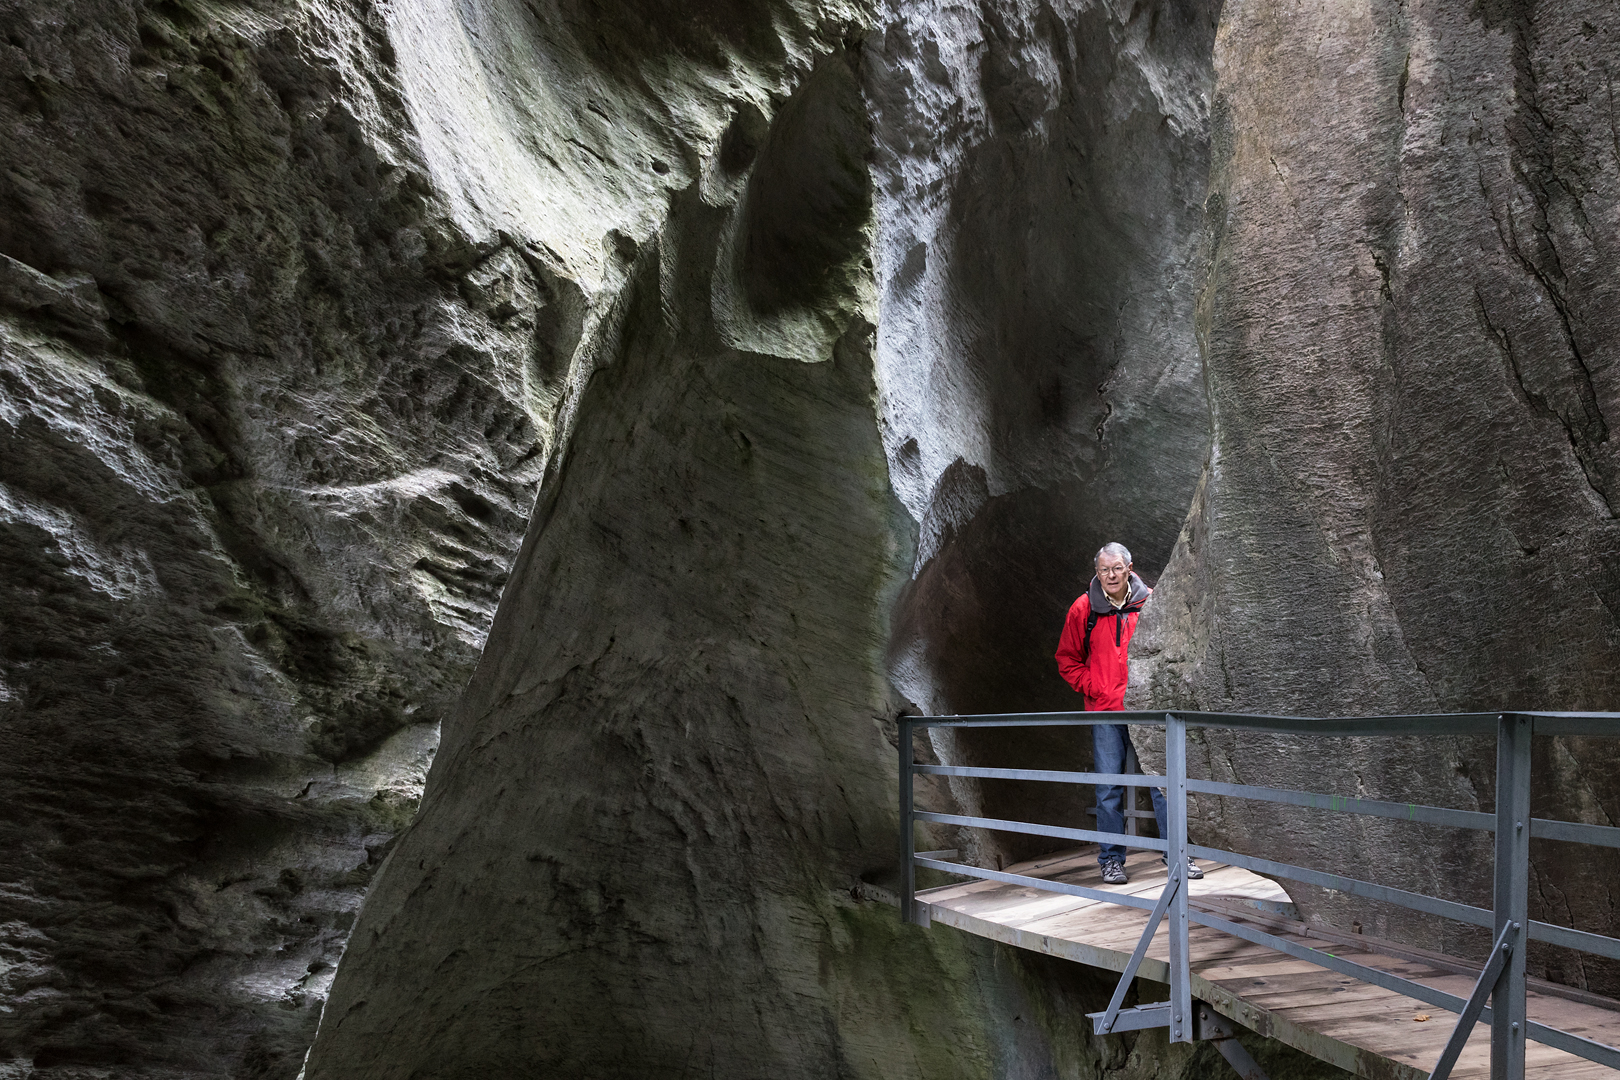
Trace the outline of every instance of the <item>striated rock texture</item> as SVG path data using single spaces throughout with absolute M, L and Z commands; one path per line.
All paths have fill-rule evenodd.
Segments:
M 1215 439 L 1199 495 L 1137 641 L 1138 704 L 1309 714 L 1474 710 L 1620 708 L 1620 495 L 1611 425 L 1620 420 L 1620 155 L 1613 100 L 1620 13 L 1611 3 L 1361 3 L 1312 6 L 1228 0 L 1217 44 L 1210 210 L 1213 262 L 1200 311 Z M 1219 737 L 1202 744 L 1203 765 L 1218 777 L 1491 810 L 1494 750 L 1465 740 L 1311 741 Z M 1211 804 L 1196 831 L 1218 840 L 1287 848 L 1307 864 L 1488 904 L 1489 847 L 1443 831 Z M 1533 917 L 1612 933 L 1620 864 L 1610 850 L 1534 844 Z M 1620 815 L 1616 749 L 1605 740 L 1537 743 L 1535 813 L 1613 825 Z M 1532 964 L 1573 984 L 1620 991 L 1620 969 L 1605 961 L 1544 950 Z M 1468 936 L 1386 911 L 1375 922 L 1455 945 Z M 1342 897 L 1309 896 L 1319 917 L 1376 924 Z
M 309 1060 L 306 1076 L 669 1075 L 1037 1075 L 1096 1056 L 1065 1015 L 1064 974 L 1025 980 L 1026 961 L 996 965 L 992 947 L 903 930 L 888 907 L 860 901 L 863 879 L 893 863 L 893 747 L 883 736 L 888 694 L 882 666 L 886 611 L 911 550 L 909 527 L 890 490 L 874 408 L 868 244 L 867 127 L 855 53 L 834 38 L 785 102 L 740 107 L 699 179 L 673 199 L 658 235 L 635 247 L 628 278 L 592 345 L 593 362 L 477 674 L 448 728 L 422 811 L 367 901 Z
M 893 876 L 895 712 L 1071 708 L 1049 660 L 1063 614 L 1103 540 L 1123 538 L 1162 587 L 1139 636 L 1142 702 L 1301 712 L 1614 705 L 1616 216 L 1612 6 L 1205 0 L 931 3 L 706 0 L 676 8 L 635 0 L 0 0 L 0 790 L 0 1076 L 286 1077 L 306 1076 L 1195 1077 L 1215 1066 L 1148 1036 L 1093 1041 L 1075 1021 L 1107 987 L 1082 971 L 948 933 L 902 928 L 874 897 Z M 1217 775 L 1489 805 L 1489 751 L 1465 744 L 1301 746 L 1211 741 L 1200 749 Z M 1214 840 L 1266 836 L 1333 868 L 1374 865 L 1459 897 L 1482 886 L 1478 847 L 1448 841 L 1401 861 L 1374 824 L 1317 848 L 1267 815 L 1210 805 L 1197 826 Z M 1620 808 L 1605 750 L 1542 747 L 1542 813 L 1612 822 Z M 1537 853 L 1539 916 L 1605 929 L 1617 867 L 1549 850 Z M 942 803 L 1073 823 L 1086 802 L 966 783 L 932 791 Z M 1084 764 L 1073 738 L 923 746 L 948 760 Z M 1615 972 L 1546 953 L 1544 971 L 1610 989 Z M 1026 853 L 1009 841 L 952 838 L 985 862 Z M 1273 1076 L 1314 1074 L 1309 1064 L 1268 1059 Z
M 893 695 L 887 683 L 890 607 L 919 562 L 909 509 L 924 519 L 922 545 L 936 548 L 982 508 L 931 520 L 921 469 L 950 472 L 942 441 L 924 467 L 916 428 L 893 432 L 888 410 L 941 378 L 924 370 L 931 346 L 873 332 L 896 267 L 867 260 L 872 234 L 908 196 L 902 183 L 875 198 L 868 163 L 885 122 L 927 124 L 927 116 L 869 118 L 867 99 L 899 79 L 885 33 L 823 38 L 787 97 L 741 104 L 691 185 L 673 196 L 657 236 L 622 245 L 630 260 L 624 286 L 588 338 L 590 377 L 579 379 L 527 539 L 477 673 L 451 719 L 418 818 L 381 871 L 347 951 L 305 1072 L 308 1077 L 429 1075 L 1004 1076 L 1197 1076 L 1211 1064 L 1143 1040 L 1092 1041 L 1073 1020 L 1103 989 L 1076 969 L 1038 963 L 957 935 L 898 928 L 889 909 L 859 899 L 893 874 Z M 1158 419 L 1191 416 L 1184 493 L 1157 497 L 1166 550 L 1192 486 L 1205 428 L 1185 371 L 1183 350 L 1132 378 L 1171 383 Z M 1042 50 L 1075 50 L 1092 30 L 1123 49 L 1149 32 L 1088 4 L 1067 20 L 1023 28 L 1039 70 Z M 1122 239 L 1114 256 L 1148 274 L 1158 258 L 1183 276 L 1136 321 L 1192 312 L 1193 229 L 1144 254 Z M 1051 458 L 997 474 L 994 484 L 1051 482 L 1096 449 L 1063 450 L 1075 427 L 1096 440 L 1087 405 L 1052 413 Z M 1117 113 L 1147 131 L 1166 122 L 1147 80 L 1133 74 Z M 1078 389 L 1121 364 L 1119 347 L 1104 360 L 1067 355 L 1038 361 L 1057 378 L 1069 367 Z M 999 394 L 1023 393 L 1011 347 L 986 345 L 969 363 L 1001 363 Z M 1189 131 L 1179 166 L 1196 173 L 1199 136 Z M 1005 181 L 1015 163 L 963 186 Z M 983 226 L 1022 232 L 1028 217 Z M 1055 283 L 1042 310 L 1064 301 Z M 917 475 L 896 482 L 896 460 Z
M 1183 4 L 873 11 L 836 3 L 590 4 L 8 0 L 0 6 L 0 441 L 0 783 L 0 1068 L 19 1075 L 290 1076 L 296 1073 L 364 890 L 415 806 L 444 716 L 479 656 L 526 521 L 529 547 L 502 626 L 462 709 L 409 858 L 396 858 L 349 962 L 311 1074 L 374 1062 L 379 1031 L 413 1069 L 592 1068 L 607 1041 L 622 1067 L 1042 1075 L 1100 1062 L 1147 1075 L 1161 1060 L 1083 1041 L 1070 1021 L 1086 980 L 980 944 L 904 935 L 849 890 L 893 871 L 888 615 L 910 570 L 902 654 L 917 697 L 977 650 L 952 630 L 981 620 L 996 653 L 951 685 L 963 696 L 1034 642 L 1070 589 L 1049 579 L 1098 541 L 1087 512 L 1169 543 L 1203 449 L 1202 405 L 1188 332 L 1211 11 Z M 1121 474 L 1113 457 L 1158 432 L 1167 448 Z M 993 616 L 949 617 L 938 600 L 965 587 Z M 717 1014 L 734 1021 L 718 1043 L 693 1040 Z
M 410 818 L 437 740 L 438 721 L 472 670 L 531 506 L 547 444 L 554 358 L 578 333 L 579 288 L 551 280 L 526 252 L 459 232 L 431 198 L 374 16 L 361 4 L 270 5 L 8 0 L 0 12 L 0 672 L 0 1070 L 16 1076 L 163 1075 L 291 1076 L 303 1054 L 363 891 L 395 832 Z

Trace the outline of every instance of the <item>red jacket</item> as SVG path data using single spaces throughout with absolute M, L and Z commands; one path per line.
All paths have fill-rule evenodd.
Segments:
M 1122 609 L 1116 609 L 1107 601 L 1098 579 L 1094 577 L 1087 592 L 1075 601 L 1069 610 L 1056 655 L 1060 673 L 1071 686 L 1085 696 L 1085 709 L 1092 711 L 1117 711 L 1123 709 L 1128 677 L 1128 648 L 1143 604 L 1152 591 L 1133 572 L 1129 575 L 1130 597 Z M 1090 612 L 1094 609 L 1102 612 L 1091 632 L 1090 647 L 1083 662 L 1081 646 Z

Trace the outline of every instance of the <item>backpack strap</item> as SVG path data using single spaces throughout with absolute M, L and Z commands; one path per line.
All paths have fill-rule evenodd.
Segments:
M 1080 654 L 1080 661 L 1083 666 L 1088 660 L 1091 636 L 1094 629 L 1101 616 L 1096 610 L 1090 610 L 1088 616 Z

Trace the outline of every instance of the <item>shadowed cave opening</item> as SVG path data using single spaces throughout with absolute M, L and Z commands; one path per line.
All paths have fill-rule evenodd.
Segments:
M 1054 654 L 1068 608 L 1090 583 L 1093 553 L 1111 540 L 1127 544 L 1138 572 L 1151 587 L 1170 558 L 1208 454 L 1211 427 L 1196 327 L 1196 302 L 1207 271 L 1206 208 L 1210 147 L 1203 101 L 1219 4 L 1175 3 L 1139 13 L 1120 31 L 1097 9 L 1041 24 L 1049 67 L 1035 66 L 1016 44 L 1023 29 L 991 19 L 978 85 L 995 124 L 991 136 L 964 151 L 940 191 L 920 185 L 878 204 L 891 218 L 881 231 L 879 363 L 901 405 L 891 405 L 890 473 L 920 525 L 916 563 L 894 607 L 888 667 L 910 707 L 937 713 L 1068 711 L 1084 705 L 1058 674 Z M 965 730 L 933 749 L 951 764 L 1084 769 L 1092 759 L 1088 732 Z M 985 815 L 1085 827 L 1093 796 L 1064 785 L 967 780 L 951 788 Z M 927 67 L 927 28 L 902 23 L 867 58 L 876 100 L 915 50 Z M 1063 842 L 1028 836 L 979 834 L 947 841 L 991 865 L 1033 857 Z M 1149 81 L 1160 63 L 1185 73 L 1189 99 L 1168 99 Z M 879 124 L 880 171 L 900 135 Z M 1130 62 L 1107 43 L 1121 31 L 1133 50 Z
M 1075 711 L 1084 701 L 1061 679 L 1053 656 L 1067 611 L 1091 580 L 1093 553 L 1120 535 L 1101 523 L 1073 484 L 990 499 L 960 531 L 953 530 L 900 596 L 894 626 L 895 641 L 923 644 L 922 659 L 937 676 L 940 696 L 953 714 Z M 1088 729 L 998 730 L 977 729 L 918 736 L 920 749 L 929 742 L 943 764 L 1084 771 L 1093 763 Z M 968 780 L 982 816 L 1082 828 L 1091 828 L 1092 789 L 1018 781 Z M 982 833 L 941 846 L 960 846 L 995 865 L 1026 860 L 1072 844 L 1043 837 Z M 1135 570 L 1151 588 L 1169 555 L 1169 544 L 1132 546 Z M 1143 823 L 1145 835 L 1157 834 L 1151 821 Z

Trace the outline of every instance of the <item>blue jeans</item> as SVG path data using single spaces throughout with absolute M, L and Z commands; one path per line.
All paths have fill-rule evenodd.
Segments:
M 1094 754 L 1094 772 L 1122 774 L 1127 772 L 1127 759 L 1134 767 L 1136 756 L 1129 737 L 1127 724 L 1093 726 Z M 1096 788 L 1097 806 L 1097 831 L 1117 834 L 1126 832 L 1122 808 L 1125 787 L 1099 784 Z M 1151 787 L 1150 792 L 1160 836 L 1167 836 L 1165 796 L 1159 787 Z M 1121 844 L 1103 843 L 1099 853 L 1099 864 L 1114 859 L 1123 861 L 1127 849 Z

